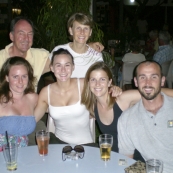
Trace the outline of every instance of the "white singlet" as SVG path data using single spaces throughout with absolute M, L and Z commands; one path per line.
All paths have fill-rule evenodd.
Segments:
M 51 106 L 50 103 L 50 96 L 49 92 L 50 88 L 50 84 L 48 87 L 48 99 L 49 111 L 50 115 L 53 119 L 55 124 L 55 136 L 61 140 L 67 143 L 72 144 L 82 144 L 91 143 L 93 142 L 91 133 L 89 125 L 89 113 L 84 105 L 81 105 L 80 100 L 81 102 L 80 82 L 79 78 L 78 80 L 77 78 L 78 83 L 79 99 L 79 100 L 76 104 L 72 105 L 59 107 Z

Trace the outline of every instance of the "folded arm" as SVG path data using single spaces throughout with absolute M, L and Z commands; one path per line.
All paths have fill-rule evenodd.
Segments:
M 135 90 L 129 90 L 122 92 L 122 95 L 120 91 L 119 94 L 116 95 L 118 95 L 117 98 L 115 94 L 114 95 L 113 97 L 116 97 L 116 99 L 117 102 L 122 111 L 126 110 L 127 109 L 135 104 L 141 99 L 141 95 L 137 89 Z M 173 97 L 173 89 L 166 88 L 162 88 L 161 91 L 167 95 L 171 97 Z M 117 92 L 113 92 L 115 93 Z
M 91 42 L 87 44 L 96 51 L 101 52 L 104 48 L 104 46 L 99 42 Z
M 128 90 L 123 92 L 121 92 L 123 93 L 116 98 L 117 103 L 121 109 L 123 111 L 127 109 L 137 103 L 141 98 L 141 96 L 138 90 Z

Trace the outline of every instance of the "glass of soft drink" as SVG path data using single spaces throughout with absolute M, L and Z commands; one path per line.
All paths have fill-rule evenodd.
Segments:
M 18 143 L 17 145 L 16 141 L 11 141 L 7 144 L 3 145 L 3 153 L 6 163 L 7 170 L 11 171 L 16 170 L 17 170 L 17 163 L 18 147 Z
M 100 149 L 101 159 L 105 161 L 106 161 L 110 160 L 111 156 L 111 150 L 113 143 L 113 136 L 108 134 L 103 134 L 99 136 L 99 143 Z
M 36 133 L 36 138 L 39 152 L 40 156 L 44 156 L 48 155 L 48 147 L 50 136 L 49 137 L 49 132 L 45 131 L 46 130 L 42 130 L 37 132 Z
M 150 159 L 146 161 L 146 172 L 149 173 L 162 173 L 163 168 L 163 164 L 161 160 L 155 159 Z

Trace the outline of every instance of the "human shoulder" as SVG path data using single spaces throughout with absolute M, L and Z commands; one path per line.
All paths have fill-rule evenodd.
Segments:
M 14 44 L 10 43 L 9 45 L 6 45 L 5 49 L 0 50 L 0 62 L 1 60 L 0 64 L 1 63 L 5 62 L 6 59 L 10 57 L 9 52 L 9 48 Z
M 12 45 L 13 47 L 13 43 L 11 43 L 7 45 L 6 44 L 5 48 L 0 50 L 0 53 L 7 52 L 8 52 L 8 50 Z
M 38 100 L 38 94 L 34 93 L 30 93 L 26 94 L 26 96 L 31 104 L 36 105 Z
M 83 90 L 84 82 L 84 78 L 79 78 L 78 80 L 80 81 L 80 85 L 81 91 Z
M 159 62 L 160 58 L 162 58 L 162 51 L 159 47 L 159 50 L 154 54 L 153 59 L 154 60 L 158 62 Z
M 3 50 L 0 50 L 0 69 L 2 65 L 3 65 L 7 58 L 8 58 L 10 57 L 9 56 L 7 52 L 6 53 L 5 49 L 1 49 Z M 7 56 L 8 56 L 8 57 L 7 57 Z
M 139 105 L 140 102 L 137 102 L 136 104 L 122 112 L 122 113 L 119 119 L 121 119 L 119 120 L 127 123 L 134 120 L 132 119 L 136 119 L 135 118 L 138 114 L 138 110 L 137 112 Z
M 42 98 L 43 100 L 47 100 L 48 93 L 48 89 L 49 87 L 49 92 L 53 87 L 54 83 L 49 85 L 48 85 L 42 88 L 39 94 L 39 99 Z
M 83 84 L 84 80 L 81 78 L 71 78 L 70 81 L 71 79 L 71 84 L 70 85 L 73 89 L 73 87 L 77 88 L 79 88 L 75 86 L 78 86 L 78 83 L 81 89 L 81 84 L 83 88 Z
M 81 82 L 79 83 L 84 83 L 84 78 L 79 78 L 77 79 Z
M 31 53 L 33 54 L 37 54 L 42 56 L 43 57 L 48 57 L 49 55 L 49 51 L 43 48 L 30 48 Z
M 171 97 L 167 95 L 162 92 L 161 93 L 164 97 L 164 101 L 172 107 L 173 103 L 173 97 Z
M 51 88 L 52 88 L 53 85 L 54 87 L 54 83 L 53 83 L 51 84 L 50 84 L 42 88 L 39 95 L 43 93 L 47 92 L 49 86 L 50 89 Z
M 87 44 L 88 47 L 87 54 L 91 55 L 89 54 L 91 54 L 95 56 L 102 57 L 102 53 L 97 51 L 92 48 Z
M 27 94 L 26 94 L 28 98 L 34 100 L 32 99 L 37 99 L 38 98 L 38 94 L 36 93 L 29 93 Z
M 5 49 L 1 49 L 0 51 L 0 55 L 4 53 L 5 51 Z
M 171 52 L 172 50 L 173 52 L 173 45 L 168 45 Z

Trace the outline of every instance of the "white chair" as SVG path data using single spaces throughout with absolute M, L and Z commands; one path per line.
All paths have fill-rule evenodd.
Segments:
M 167 78 L 170 65 L 172 60 L 171 61 L 167 61 L 161 64 L 162 70 L 163 77 L 164 75 L 166 78 L 166 80 L 164 86 L 167 87 L 168 83 L 167 82 Z
M 125 62 L 123 63 L 122 72 L 122 80 L 120 82 L 120 86 L 122 89 L 124 85 L 127 84 L 132 84 L 133 77 L 133 73 L 135 68 L 139 63 L 140 62 Z
M 172 60 L 171 61 L 167 61 L 161 64 L 162 70 L 162 72 L 165 77 L 168 75 L 168 71 Z
M 55 127 L 54 122 L 51 116 L 48 114 L 47 127 L 47 131 L 54 133 L 55 133 Z M 95 119 L 94 118 L 90 118 L 90 128 L 93 140 L 94 144 L 95 142 Z
M 171 88 L 172 90 L 173 86 L 173 59 L 170 64 L 168 72 L 166 77 L 166 81 L 168 88 Z

